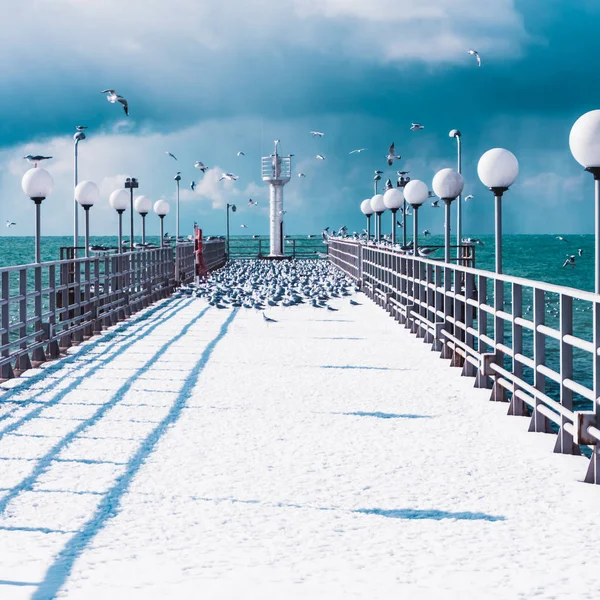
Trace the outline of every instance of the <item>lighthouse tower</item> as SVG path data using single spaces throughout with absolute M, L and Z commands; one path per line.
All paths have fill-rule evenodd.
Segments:
M 262 157 L 262 179 L 270 185 L 270 257 L 278 257 L 283 256 L 283 188 L 291 179 L 291 155 L 286 157 L 282 157 L 279 152 L 279 140 L 275 140 L 274 153 L 267 157 Z

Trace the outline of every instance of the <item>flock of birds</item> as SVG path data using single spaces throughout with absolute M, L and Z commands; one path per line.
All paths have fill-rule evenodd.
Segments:
M 210 273 L 206 281 L 197 285 L 181 286 L 181 294 L 206 299 L 210 305 L 218 309 L 244 308 L 262 311 L 264 320 L 268 322 L 276 322 L 263 311 L 276 306 L 289 307 L 303 305 L 334 312 L 338 310 L 329 304 L 330 300 L 349 297 L 356 291 L 355 284 L 342 272 L 327 261 L 297 260 L 278 261 L 239 260 L 234 262 L 230 262 L 223 268 Z M 360 304 L 350 297 L 349 304 L 356 305 Z

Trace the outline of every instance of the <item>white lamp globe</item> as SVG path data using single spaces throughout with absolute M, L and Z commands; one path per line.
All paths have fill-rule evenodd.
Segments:
M 569 138 L 569 143 L 571 151 L 576 161 L 586 168 L 600 167 L 600 110 L 593 110 L 584 114 L 576 121 L 571 130 Z
M 24 175 L 22 179 L 22 188 L 25 194 L 30 198 L 41 198 L 43 199 L 49 196 L 53 188 L 53 178 L 49 172 L 42 168 L 30 168 Z
M 383 196 L 382 194 L 376 194 L 371 198 L 370 203 L 371 207 L 375 213 L 381 213 L 385 211 L 386 207 L 384 203 Z
M 135 198 L 134 203 L 134 207 L 137 212 L 142 215 L 147 215 L 152 209 L 152 202 L 147 196 L 142 195 Z
M 423 181 L 419 180 L 413 179 L 404 187 L 404 196 L 409 204 L 414 207 L 419 207 L 426 201 L 429 195 L 429 190 L 427 185 Z
M 92 181 L 81 181 L 75 188 L 75 200 L 83 207 L 91 207 L 98 201 L 100 193 L 97 184 Z
M 154 211 L 159 217 L 163 217 L 167 215 L 170 210 L 170 206 L 164 199 L 160 199 L 154 203 Z
M 383 196 L 383 200 L 386 207 L 391 210 L 396 210 L 400 208 L 404 203 L 404 194 L 401 188 L 395 187 L 387 190 Z
M 366 199 L 361 202 L 360 208 L 362 212 L 365 216 L 371 216 L 374 212 L 371 206 L 371 199 Z
M 513 184 L 517 177 L 519 172 L 519 166 L 518 161 L 514 155 L 508 150 L 501 148 L 494 148 L 484 153 L 480 158 L 477 169 L 478 175 L 482 183 L 487 187 L 492 189 L 494 188 L 507 189 Z
M 462 176 L 457 171 L 447 168 L 439 171 L 434 177 L 432 183 L 432 187 L 435 194 L 440 198 L 444 200 L 453 200 L 459 196 L 463 189 L 464 183 Z
M 130 200 L 130 195 L 128 191 L 124 189 L 119 189 L 112 192 L 109 198 L 109 202 L 112 208 L 118 211 L 122 211 L 126 210 L 129 204 Z

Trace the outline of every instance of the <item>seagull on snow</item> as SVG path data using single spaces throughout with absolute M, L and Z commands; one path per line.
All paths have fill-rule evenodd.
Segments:
M 396 144 L 392 143 L 388 151 L 388 155 L 386 156 L 388 163 L 389 166 L 392 166 L 395 159 L 396 159 L 400 160 L 401 156 L 395 154 L 395 145 Z
M 107 94 L 107 98 L 108 102 L 113 103 L 120 103 L 123 107 L 126 115 L 129 116 L 128 104 L 125 98 L 117 94 L 115 90 L 108 89 L 101 92 Z
M 476 59 L 479 67 L 481 66 L 481 60 L 480 56 L 478 52 L 472 49 L 468 49 L 470 50 L 467 50 L 468 54 L 475 56 Z
M 220 176 L 219 181 L 221 181 L 224 179 L 235 181 L 238 179 L 238 176 L 232 173 L 222 173 L 221 178 Z
M 411 131 L 415 131 L 424 129 L 424 127 L 422 124 L 413 122 L 411 125 L 410 130 Z
M 203 173 L 206 172 L 207 168 L 201 161 L 195 161 L 194 166 L 196 168 L 200 169 Z

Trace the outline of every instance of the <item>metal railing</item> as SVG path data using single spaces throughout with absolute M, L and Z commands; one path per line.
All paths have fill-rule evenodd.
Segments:
M 75 345 L 156 301 L 169 296 L 178 284 L 193 281 L 195 274 L 194 245 L 185 243 L 173 248 L 144 249 L 120 254 L 103 254 L 88 258 L 68 259 L 49 262 L 0 268 L 0 380 L 9 379 L 47 360 L 59 357 L 68 347 Z M 224 244 L 220 245 L 221 262 L 224 262 Z M 217 260 L 219 248 L 215 247 L 212 261 Z
M 398 321 L 451 361 L 453 366 L 461 367 L 463 376 L 474 376 L 476 387 L 491 388 L 491 400 L 509 402 L 508 414 L 530 417 L 529 431 L 558 434 L 554 451 L 567 454 L 585 454 L 591 457 L 584 481 L 600 484 L 600 323 L 600 295 L 574 289 L 411 256 L 352 242 L 332 240 L 329 244 L 329 259 L 355 280 L 364 292 Z
M 284 256 L 292 258 L 303 259 L 314 259 L 327 258 L 327 252 L 328 248 L 320 238 L 304 238 L 288 238 L 284 239 L 283 250 Z M 266 236 L 265 238 L 249 239 L 244 240 L 238 239 L 231 239 L 229 245 L 230 254 L 228 258 L 232 259 L 263 258 L 269 255 L 270 249 L 270 241 Z
M 203 251 L 205 263 L 207 270 L 210 271 L 214 270 L 224 265 L 227 259 L 226 252 L 226 240 L 210 240 L 203 242 Z

